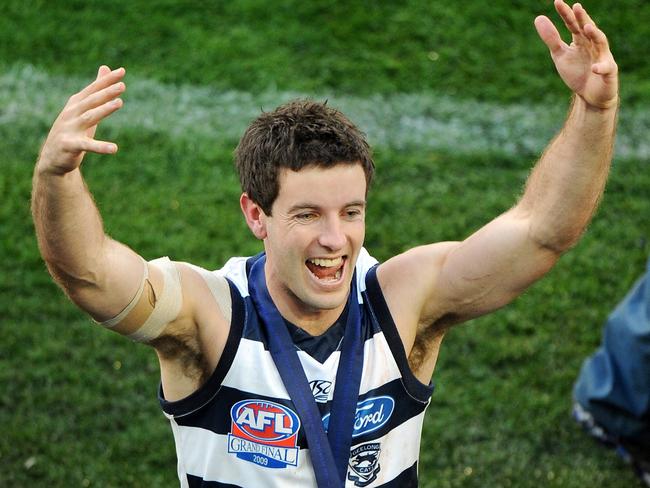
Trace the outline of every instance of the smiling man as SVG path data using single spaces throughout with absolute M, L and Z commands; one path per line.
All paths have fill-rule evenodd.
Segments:
M 555 7 L 574 38 L 568 46 L 548 18 L 539 16 L 534 23 L 565 83 L 575 95 L 567 121 L 531 173 L 523 195 L 514 206 L 463 241 L 425 244 L 379 264 L 364 248 L 366 198 L 375 168 L 365 136 L 342 114 L 324 104 L 298 100 L 261 115 L 246 130 L 235 153 L 243 193 L 239 202 L 249 228 L 265 250 L 255 257 L 232 258 L 217 272 L 163 258 L 149 261 L 105 234 L 99 214 L 80 173 L 84 152 L 115 154 L 117 145 L 94 139 L 97 124 L 122 106 L 124 69 L 100 68 L 96 81 L 71 98 L 53 125 L 40 154 L 33 180 L 33 213 L 40 249 L 51 273 L 74 302 L 104 326 L 155 348 L 161 368 L 160 402 L 175 435 L 180 486 L 227 487 L 305 486 L 416 487 L 421 428 L 432 391 L 430 383 L 442 339 L 448 328 L 506 305 L 546 272 L 581 236 L 603 191 L 612 154 L 618 98 L 617 68 L 605 37 L 578 3 L 572 7 L 558 0 Z

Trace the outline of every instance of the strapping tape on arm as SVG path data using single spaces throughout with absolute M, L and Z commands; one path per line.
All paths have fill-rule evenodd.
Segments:
M 124 320 L 127 316 L 139 302 L 142 295 L 147 281 L 149 277 L 147 262 L 143 259 L 142 260 L 144 270 L 142 280 L 139 288 L 133 299 L 131 301 L 118 315 L 108 320 L 98 323 L 102 326 L 106 328 L 111 329 Z
M 163 274 L 163 288 L 159 297 L 153 296 L 153 310 L 142 326 L 127 336 L 134 341 L 143 342 L 148 342 L 158 337 L 169 323 L 176 319 L 182 306 L 182 293 L 180 277 L 177 267 L 169 258 L 164 257 L 149 262 L 150 265 L 158 269 Z M 123 320 L 142 298 L 145 288 L 151 286 L 148 274 L 148 266 L 145 265 L 142 283 L 135 297 L 130 303 L 118 316 L 100 324 L 110 328 L 113 327 Z
M 161 295 L 156 301 L 153 312 L 145 322 L 139 329 L 127 336 L 133 340 L 140 342 L 147 342 L 158 337 L 167 325 L 178 317 L 182 304 L 182 294 L 180 276 L 176 265 L 166 257 L 149 262 L 156 267 L 163 273 L 163 289 Z

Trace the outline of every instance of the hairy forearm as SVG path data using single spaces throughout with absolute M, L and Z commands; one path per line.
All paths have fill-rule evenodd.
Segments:
M 33 177 L 32 200 L 32 212 L 40 251 L 52 275 L 76 304 L 98 320 L 105 320 L 118 314 L 133 298 L 142 282 L 143 270 L 142 258 L 126 246 L 106 236 L 99 212 L 81 175 L 80 168 L 85 154 L 89 152 L 108 155 L 116 154 L 117 144 L 94 139 L 98 123 L 123 106 L 119 95 L 126 89 L 122 79 L 125 73 L 123 68 L 112 71 L 103 65 L 98 71 L 97 79 L 70 98 L 54 122 L 42 147 Z
M 562 130 L 550 144 L 533 170 L 526 184 L 525 191 L 516 209 L 526 215 L 530 222 L 530 237 L 542 246 L 561 253 L 576 243 L 593 215 L 604 189 L 612 157 L 616 123 L 617 107 L 606 109 L 596 109 L 587 105 L 582 98 L 576 96 L 567 120 Z
M 43 169 L 41 165 L 37 165 L 33 177 L 32 200 L 32 212 L 40 251 L 52 274 L 61 285 L 68 289 L 96 284 L 99 280 L 100 260 L 106 239 L 101 218 L 93 199 L 84 182 L 79 169 L 63 174 L 59 174 Z

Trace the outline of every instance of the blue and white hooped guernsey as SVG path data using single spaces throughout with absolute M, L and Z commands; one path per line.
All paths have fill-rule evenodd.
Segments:
M 181 488 L 246 488 L 273 487 L 282 488 L 315 487 L 316 483 L 305 435 L 294 407 L 281 380 L 265 341 L 248 290 L 247 275 L 254 258 L 231 258 L 221 270 L 211 272 L 194 267 L 207 282 L 214 272 L 228 278 L 232 301 L 231 329 L 220 361 L 210 378 L 199 390 L 179 401 L 167 402 L 160 389 L 160 403 L 172 426 L 178 459 L 178 472 Z M 364 341 L 364 363 L 345 487 L 416 487 L 421 432 L 424 416 L 433 388 L 418 381 L 410 370 L 402 343 L 376 278 L 376 261 L 363 248 L 356 264 L 358 299 L 362 320 L 362 337 Z M 298 354 L 326 427 L 328 422 L 340 352 L 336 346 L 322 363 L 300 349 Z

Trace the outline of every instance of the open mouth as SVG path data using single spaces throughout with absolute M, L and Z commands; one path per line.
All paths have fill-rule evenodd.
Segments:
M 347 257 L 343 255 L 342 257 L 332 258 L 310 258 L 305 263 L 310 272 L 319 280 L 325 282 L 336 282 L 341 278 Z

